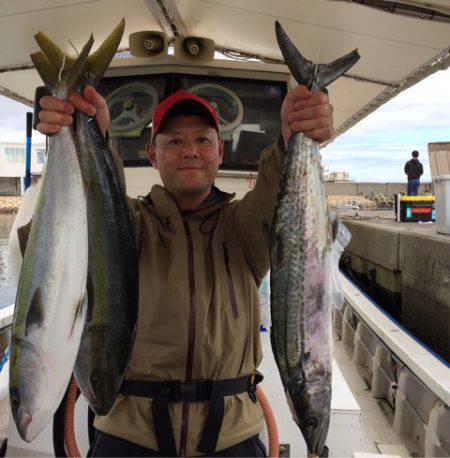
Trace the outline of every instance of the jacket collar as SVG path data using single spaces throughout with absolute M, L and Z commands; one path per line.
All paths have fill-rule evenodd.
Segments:
M 213 187 L 211 194 L 206 198 L 202 205 L 198 209 L 181 212 L 173 198 L 163 186 L 159 185 L 154 185 L 148 195 L 139 199 L 148 210 L 155 214 L 160 218 L 165 220 L 174 216 L 178 216 L 179 217 L 184 215 L 201 219 L 206 217 L 225 206 L 235 197 L 235 193 L 230 194 L 222 191 L 215 187 Z

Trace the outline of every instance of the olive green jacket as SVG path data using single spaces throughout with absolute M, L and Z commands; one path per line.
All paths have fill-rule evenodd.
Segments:
M 140 295 L 138 325 L 135 343 L 126 374 L 126 379 L 172 380 L 225 379 L 248 375 L 257 368 L 262 358 L 259 332 L 260 312 L 258 288 L 269 267 L 269 257 L 265 227 L 271 223 L 279 184 L 282 152 L 276 145 L 264 150 L 261 157 L 256 187 L 241 200 L 233 200 L 234 196 L 223 192 L 213 204 L 182 215 L 174 201 L 162 186 L 155 185 L 146 198 L 130 200 L 140 237 Z M 110 413 L 95 420 L 95 428 L 152 449 L 158 449 L 153 426 L 151 399 L 119 395 Z M 263 427 L 263 415 L 259 404 L 253 403 L 247 393 L 225 397 L 225 412 L 216 450 L 224 449 L 259 433 Z M 183 456 L 201 455 L 197 448 L 209 409 L 209 401 L 188 404 L 171 403 L 169 409 L 178 452 Z

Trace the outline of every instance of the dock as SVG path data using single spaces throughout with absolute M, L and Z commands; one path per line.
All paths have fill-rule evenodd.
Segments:
M 415 336 L 428 346 L 445 360 L 450 361 L 450 235 L 437 234 L 435 223 L 406 223 L 396 222 L 392 212 L 366 212 L 352 219 L 348 218 L 343 221 L 352 234 L 352 239 L 344 255 L 344 260 L 351 275 L 382 300 L 385 309 Z

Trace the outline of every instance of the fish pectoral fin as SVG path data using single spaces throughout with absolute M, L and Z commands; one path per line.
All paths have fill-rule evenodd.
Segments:
M 22 226 L 17 229 L 17 233 L 18 237 L 20 250 L 23 258 L 25 253 L 25 252 L 30 233 L 33 220 L 32 218 L 28 223 Z
M 28 330 L 34 325 L 39 326 L 42 322 L 44 318 L 44 308 L 42 302 L 42 296 L 40 286 L 35 291 L 30 303 L 27 313 L 25 324 L 25 335 L 28 335 Z
M 88 324 L 91 320 L 95 294 L 95 288 L 93 279 L 91 274 L 88 272 L 86 287 L 87 303 L 87 312 L 86 321 Z
M 84 295 L 78 302 L 76 306 L 75 311 L 74 317 L 70 333 L 69 337 L 70 336 L 71 337 L 75 328 L 77 323 L 81 320 L 82 321 L 84 321 L 86 316 L 86 312 L 88 307 L 88 297 L 87 290 Z

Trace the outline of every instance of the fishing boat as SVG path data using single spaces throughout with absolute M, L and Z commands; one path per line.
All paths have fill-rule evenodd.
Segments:
M 280 128 L 279 111 L 283 98 L 293 81 L 279 51 L 274 34 L 274 21 L 279 20 L 303 54 L 318 62 L 329 62 L 357 47 L 362 58 L 349 73 L 329 86 L 329 97 L 335 109 L 334 118 L 337 137 L 401 92 L 437 71 L 450 66 L 450 6 L 448 0 L 284 0 L 277 2 L 254 0 L 239 2 L 235 0 L 128 0 L 126 6 L 119 0 L 35 0 L 31 2 L 4 1 L 0 6 L 0 94 L 33 107 L 35 90 L 41 83 L 28 55 L 38 50 L 32 35 L 42 29 L 68 53 L 80 48 L 93 30 L 97 44 L 101 42 L 123 16 L 126 22 L 124 39 L 98 90 L 106 97 L 111 114 L 110 143 L 123 160 L 128 194 L 132 197 L 146 194 L 160 178 L 146 159 L 145 146 L 150 137 L 152 113 L 159 102 L 177 89 L 184 88 L 210 101 L 217 109 L 225 142 L 224 160 L 215 184 L 221 189 L 241 197 L 255 185 L 260 151 L 275 141 Z M 345 296 L 344 308 L 335 311 L 333 321 L 334 340 L 333 393 L 330 430 L 327 443 L 331 456 L 393 455 L 398 456 L 449 456 L 450 392 L 450 367 L 393 319 L 344 274 L 340 274 Z M 73 416 L 67 416 L 63 405 L 50 425 L 32 442 L 26 443 L 20 439 L 9 413 L 7 351 L 14 307 L 10 305 L 0 310 L 0 349 L 3 353 L 0 375 L 0 430 L 3 440 L 2 454 L 8 456 L 67 456 L 63 427 L 71 422 L 80 454 L 85 457 L 90 441 L 88 406 L 82 397 L 78 398 Z M 280 456 L 307 456 L 305 443 L 290 415 L 271 349 L 267 323 L 262 323 L 261 330 L 264 358 L 260 368 L 266 377 L 261 386 L 270 404 L 277 427 Z M 263 432 L 264 440 L 269 443 L 274 435 Z

